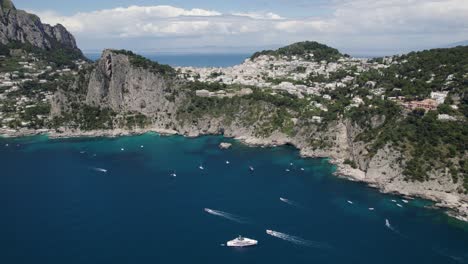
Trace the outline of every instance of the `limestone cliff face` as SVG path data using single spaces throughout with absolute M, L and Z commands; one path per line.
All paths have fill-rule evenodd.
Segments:
M 42 23 L 39 17 L 21 10 L 17 10 L 14 5 L 10 0 L 0 0 L 0 44 L 7 44 L 12 42 L 27 43 L 39 48 L 49 50 L 54 48 L 63 47 L 74 50 L 78 50 L 78 49 L 75 39 L 72 34 L 67 31 L 61 24 L 53 26 Z
M 110 108 L 117 112 L 136 112 L 148 115 L 175 113 L 175 104 L 167 99 L 166 97 L 172 94 L 173 90 L 177 85 L 177 80 L 132 64 L 130 57 L 110 50 L 106 50 L 91 73 L 86 98 L 86 104 L 93 106 Z

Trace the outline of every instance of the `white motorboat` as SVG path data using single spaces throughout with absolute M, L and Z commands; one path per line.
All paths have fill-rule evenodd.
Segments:
M 254 246 L 258 244 L 258 241 L 256 240 L 251 239 L 242 237 L 243 236 L 239 236 L 239 237 L 233 240 L 227 242 L 227 246 L 230 247 L 245 247 Z

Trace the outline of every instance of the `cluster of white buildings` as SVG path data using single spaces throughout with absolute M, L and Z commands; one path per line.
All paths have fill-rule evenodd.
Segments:
M 231 67 L 223 68 L 216 68 L 212 67 L 208 68 L 182 67 L 177 68 L 180 76 L 190 81 L 211 82 L 217 82 L 232 85 L 234 84 L 264 88 L 268 88 L 286 91 L 301 98 L 305 95 L 311 94 L 318 95 L 323 94 L 323 91 L 344 87 L 353 82 L 356 76 L 362 72 L 372 69 L 378 69 L 388 67 L 392 61 L 382 64 L 371 62 L 367 59 L 347 58 L 344 57 L 336 62 L 329 62 L 324 61 L 318 62 L 307 60 L 296 56 L 279 58 L 274 56 L 263 55 L 252 60 L 247 58 L 242 64 Z M 338 80 L 334 80 L 322 82 L 318 81 L 311 81 L 311 77 L 315 76 L 319 76 L 327 78 L 332 74 L 342 70 L 350 71 L 350 75 Z
M 0 127 L 6 129 L 13 120 L 25 127 L 30 124 L 19 117 L 28 109 L 36 107 L 38 103 L 48 103 L 54 94 L 50 91 L 39 90 L 32 93 L 22 93 L 23 85 L 28 82 L 32 82 L 38 85 L 48 83 L 48 80 L 57 78 L 61 76 L 69 74 L 76 75 L 78 72 L 67 67 L 56 69 L 46 63 L 39 60 L 32 54 L 27 55 L 15 58 L 17 62 L 11 66 L 16 69 L 11 72 L 6 72 L 0 73 Z M 85 61 L 80 60 L 75 62 L 78 69 L 84 66 Z M 14 60 L 10 58 L 2 57 L 0 60 L 9 60 L 10 65 Z M 47 118 L 46 116 L 36 116 L 37 120 Z M 8 112 L 2 111 L 6 108 L 10 108 Z

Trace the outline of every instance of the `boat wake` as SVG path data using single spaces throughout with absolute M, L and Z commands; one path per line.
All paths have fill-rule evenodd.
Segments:
M 204 211 L 212 215 L 224 218 L 231 221 L 239 223 L 244 224 L 248 223 L 247 219 L 243 218 L 243 217 L 232 214 L 226 212 L 205 208 Z
M 405 237 L 403 238 L 408 238 L 402 234 L 397 229 L 391 225 L 388 219 L 386 219 L 385 222 L 386 227 L 392 231 L 400 236 Z
M 108 171 L 106 169 L 100 168 L 94 168 L 92 169 L 98 172 L 107 173 Z
M 294 236 L 279 232 L 271 230 L 266 230 L 267 234 L 280 239 L 299 245 L 318 249 L 331 249 L 331 246 L 325 243 L 318 242 L 306 240 L 299 237 Z
M 294 207 L 303 208 L 303 206 L 302 206 L 298 203 L 294 201 L 284 198 L 283 199 L 281 196 L 280 201 Z

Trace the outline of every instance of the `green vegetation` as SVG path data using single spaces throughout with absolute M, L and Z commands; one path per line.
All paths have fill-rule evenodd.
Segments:
M 363 106 L 350 110 L 347 116 L 365 130 L 355 140 L 370 142 L 368 149 L 371 156 L 388 144 L 401 151 L 407 161 L 404 165 L 405 169 L 404 173 L 408 180 L 424 181 L 429 179 L 430 172 L 443 171 L 447 168 L 454 182 L 463 178 L 466 192 L 468 185 L 468 175 L 463 160 L 466 159 L 468 139 L 467 111 L 468 97 L 468 47 L 459 47 L 451 49 L 441 49 L 419 52 L 415 52 L 396 58 L 399 63 L 382 70 L 372 70 L 361 74 L 357 80 L 361 87 L 369 81 L 375 81 L 378 87 L 384 87 L 386 96 L 403 96 L 408 100 L 417 100 L 428 98 L 431 92 L 444 90 L 449 92 L 446 103 L 439 106 L 437 110 L 426 113 L 421 109 L 416 109 L 410 113 L 405 114 L 399 106 L 389 101 L 375 100 L 367 101 L 373 108 Z M 441 121 L 437 119 L 437 114 L 448 114 L 459 118 L 459 121 Z M 373 126 L 371 120 L 380 117 L 381 121 L 377 126 Z M 456 103 L 454 97 L 458 103 L 458 111 L 449 105 Z
M 347 158 L 344 162 L 344 164 L 350 165 L 352 168 L 356 169 L 357 167 L 356 163 L 354 163 L 356 162 L 348 159 Z
M 255 53 L 250 59 L 254 59 L 262 55 L 279 56 L 300 56 L 306 59 L 311 60 L 320 61 L 324 60 L 329 62 L 336 61 L 343 56 L 338 50 L 316 42 L 306 41 L 293 44 L 279 49 L 274 51 L 272 50 L 266 50 L 259 52 Z M 313 54 L 315 56 L 310 56 L 309 54 Z
M 151 123 L 147 116 L 144 115 L 139 113 L 130 113 L 126 115 L 125 116 L 125 127 L 129 128 L 127 129 L 140 128 L 144 128 Z
M 128 56 L 130 58 L 130 62 L 136 67 L 138 67 L 149 70 L 154 73 L 158 73 L 164 75 L 171 76 L 175 76 L 176 72 L 175 71 L 171 66 L 167 65 L 160 64 L 156 62 L 150 60 L 140 55 L 135 54 L 131 51 L 123 50 L 113 50 L 114 53 Z
M 6 45 L 0 43 L 0 55 L 11 57 L 11 50 L 21 50 L 27 53 L 32 53 L 36 56 L 41 60 L 52 63 L 57 67 L 67 66 L 73 67 L 76 65 L 72 62 L 75 60 L 82 59 L 86 60 L 86 59 L 79 49 L 72 49 L 64 47 L 58 43 L 52 42 L 53 46 L 51 50 L 46 50 L 36 47 L 35 47 L 28 43 L 12 42 Z
M 1 6 L 3 10 L 14 10 L 16 9 L 14 5 L 11 0 L 0 0 L 0 6 Z

